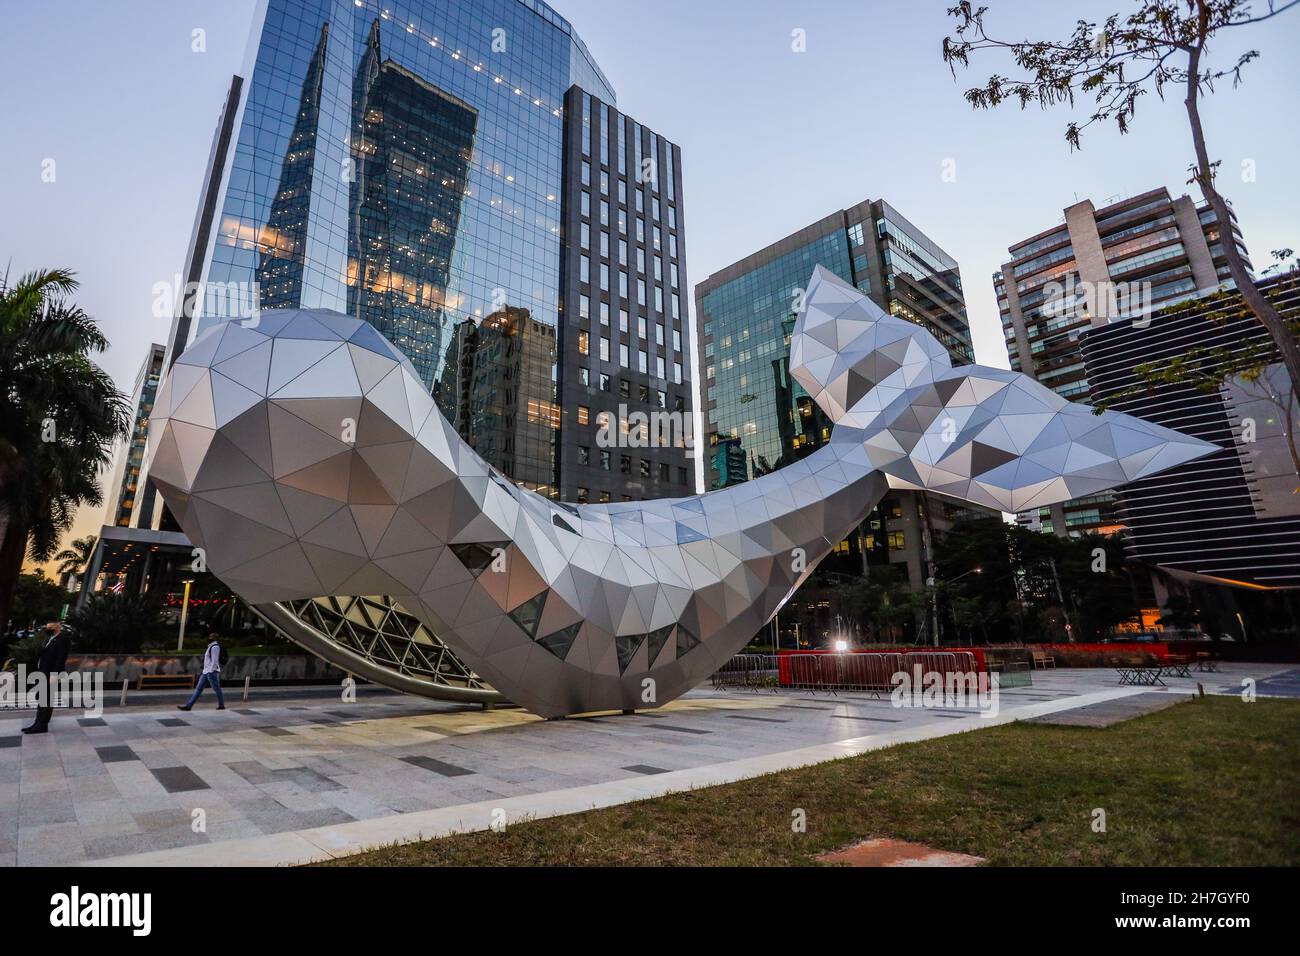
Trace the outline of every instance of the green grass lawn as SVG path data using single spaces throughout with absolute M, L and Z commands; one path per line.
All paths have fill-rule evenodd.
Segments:
M 517 823 L 502 832 L 467 833 L 422 843 L 380 848 L 325 865 L 535 865 L 797 865 L 815 863 L 815 855 L 871 837 L 893 837 L 984 857 L 996 865 L 1300 865 L 1300 701 L 1264 700 L 1248 704 L 1234 698 L 1200 698 L 1102 730 L 1017 723 L 888 749 L 801 769 L 576 815 Z M 792 833 L 792 811 L 806 810 L 807 832 Z M 1106 833 L 1092 832 L 1093 808 L 1106 810 Z

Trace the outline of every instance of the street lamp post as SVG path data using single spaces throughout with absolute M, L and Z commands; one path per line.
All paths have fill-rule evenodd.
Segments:
M 193 579 L 185 579 L 181 614 L 180 619 L 177 650 L 182 651 L 187 619 L 189 595 Z
M 931 605 L 934 635 L 933 643 L 936 648 L 940 646 L 939 620 L 937 600 L 937 584 L 952 584 L 973 573 L 982 573 L 982 568 L 977 566 L 947 581 L 940 582 L 933 575 L 926 581 L 931 589 Z

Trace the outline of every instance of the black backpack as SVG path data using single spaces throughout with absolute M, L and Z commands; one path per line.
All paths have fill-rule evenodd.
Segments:
M 218 643 L 219 652 L 218 663 L 219 667 L 224 669 L 229 661 L 229 653 L 225 646 Z

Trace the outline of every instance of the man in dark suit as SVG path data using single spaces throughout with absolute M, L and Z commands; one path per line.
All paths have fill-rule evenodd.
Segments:
M 23 728 L 23 733 L 31 734 L 46 733 L 53 713 L 52 690 L 49 683 L 50 675 L 64 670 L 70 648 L 69 638 L 64 634 L 61 622 L 55 621 L 46 625 L 45 631 L 47 638 L 38 656 L 35 670 L 46 676 L 45 706 L 38 706 L 34 723 L 30 726 Z

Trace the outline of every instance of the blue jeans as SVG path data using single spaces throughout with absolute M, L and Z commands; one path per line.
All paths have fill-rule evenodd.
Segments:
M 208 672 L 201 675 L 190 698 L 186 704 L 186 708 L 192 707 L 205 687 L 209 685 L 215 690 L 219 707 L 224 707 L 224 698 L 218 672 Z

